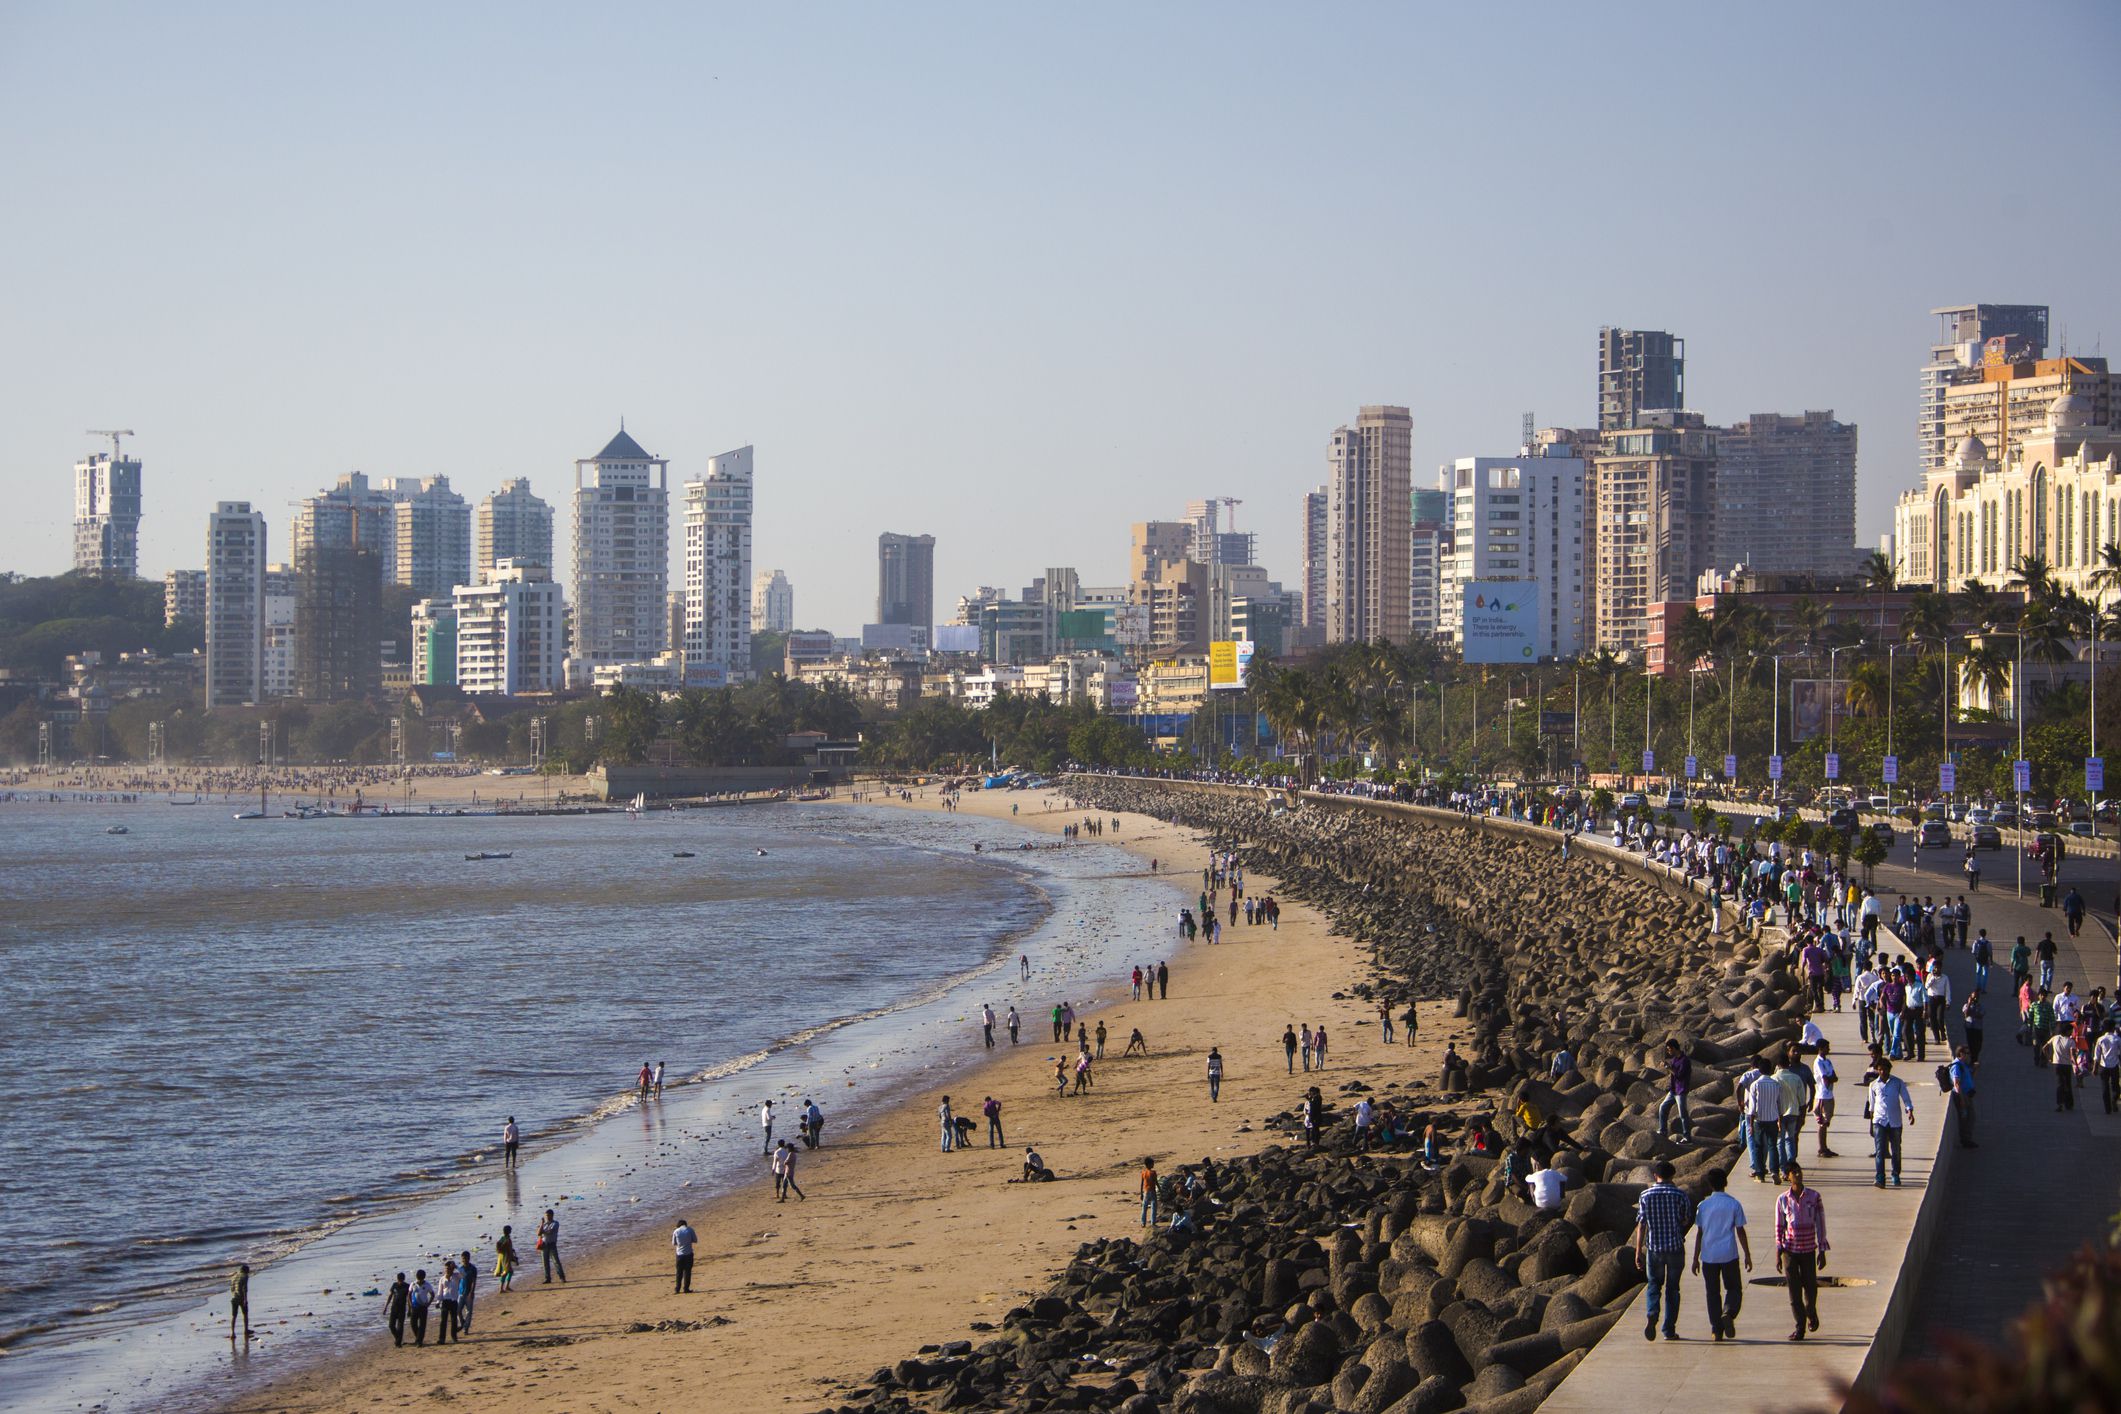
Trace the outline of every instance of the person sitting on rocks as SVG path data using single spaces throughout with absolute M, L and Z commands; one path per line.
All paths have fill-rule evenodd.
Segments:
M 1037 1182 L 1052 1181 L 1055 1175 L 1035 1149 L 1027 1147 L 1021 1177 L 1009 1182 Z
M 1422 1161 L 1424 1165 L 1432 1168 L 1440 1166 L 1443 1160 L 1439 1132 L 1435 1122 L 1431 1121 L 1425 1128 L 1422 1145 Z

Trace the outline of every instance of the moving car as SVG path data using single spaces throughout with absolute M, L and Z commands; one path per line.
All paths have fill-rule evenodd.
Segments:
M 1889 798 L 1882 794 L 1874 794 L 1868 798 L 1868 808 L 1874 811 L 1889 811 L 1891 807 Z
M 1918 843 L 1920 848 L 1948 848 L 1953 843 L 1950 828 L 1946 821 L 1931 819 L 1923 822 L 1919 828 Z
M 1826 823 L 1829 829 L 1853 834 L 1858 829 L 1858 815 L 1853 806 L 1844 805 L 1835 807 L 1827 816 Z
M 1977 806 L 1972 808 L 1967 812 L 1966 819 L 1970 825 L 1988 825 L 1993 823 L 1993 812 L 1987 807 Z
M 1622 811 L 1640 811 L 1646 809 L 1647 803 L 1645 796 L 1638 792 L 1631 791 L 1620 796 L 1618 800 L 1618 809 Z
M 1883 844 L 1889 847 L 1894 844 L 1896 837 L 1896 830 L 1892 823 L 1886 820 L 1880 820 L 1872 823 L 1869 827 L 1870 833 Z
M 1673 790 L 1666 793 L 1662 808 L 1672 811 L 1679 811 L 1686 809 L 1686 801 L 1683 791 Z
M 1977 823 L 1972 826 L 1970 836 L 1972 843 L 1976 849 L 1998 850 L 2002 847 L 2001 831 L 1992 823 Z

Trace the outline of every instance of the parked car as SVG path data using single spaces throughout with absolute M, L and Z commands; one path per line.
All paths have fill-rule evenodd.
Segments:
M 1987 823 L 1982 823 L 1971 826 L 1971 841 L 1976 849 L 1999 850 L 2002 845 L 2001 833 L 1995 825 Z

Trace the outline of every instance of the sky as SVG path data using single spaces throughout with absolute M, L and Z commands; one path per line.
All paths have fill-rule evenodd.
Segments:
M 436 5 L 0 4 L 0 495 L 0 569 L 53 574 L 70 564 L 71 464 L 100 445 L 85 428 L 132 427 L 144 470 L 143 574 L 203 564 L 207 512 L 223 498 L 259 504 L 280 559 L 293 503 L 355 468 L 376 477 L 444 475 L 471 500 L 520 475 L 556 505 L 563 566 L 573 468 L 626 423 L 678 483 L 733 446 L 756 445 L 755 566 L 789 573 L 799 624 L 853 632 L 874 613 L 878 532 L 935 534 L 938 618 L 981 583 L 1018 590 L 1049 565 L 1075 565 L 1089 584 L 1124 580 L 1129 522 L 1179 516 L 1188 499 L 1230 495 L 1277 578 L 1299 583 L 1301 494 L 1323 478 L 1330 432 L 1368 402 L 1411 407 L 1417 487 L 1454 456 L 1513 454 L 1527 410 L 1543 425 L 1593 424 L 1598 327 L 1666 328 L 1687 338 L 1689 403 L 1715 420 L 1824 407 L 1860 425 L 1859 539 L 1873 543 L 1913 474 L 1916 379 L 1945 303 L 2046 302 L 2071 352 L 2121 354 L 2121 186 L 2110 178 L 2121 107 L 2121 7 L 2107 3 L 1664 5 Z

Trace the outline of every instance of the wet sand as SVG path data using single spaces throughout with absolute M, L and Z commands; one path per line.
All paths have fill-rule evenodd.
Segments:
M 474 1334 L 460 1346 L 393 1349 L 381 1328 L 368 1346 L 227 1403 L 232 1411 L 320 1411 L 395 1407 L 417 1397 L 447 1398 L 454 1408 L 529 1411 L 661 1410 L 711 1399 L 716 1407 L 818 1409 L 837 1401 L 837 1392 L 929 1344 L 972 1338 L 1045 1285 L 1084 1241 L 1139 1232 L 1136 1176 L 1144 1154 L 1163 1166 L 1252 1152 L 1277 1139 L 1260 1121 L 1296 1102 L 1304 1077 L 1289 1078 L 1278 1039 L 1288 1022 L 1324 1022 L 1334 1040 L 1326 1084 L 1431 1078 L 1453 1028 L 1447 1002 L 1423 1005 L 1421 1046 L 1381 1047 L 1371 1006 L 1330 997 L 1364 975 L 1359 950 L 1307 909 L 1284 898 L 1280 930 L 1226 924 L 1223 945 L 1178 947 L 1173 903 L 1171 999 L 1133 1002 L 1119 977 L 1096 1013 L 1113 1033 L 1093 1091 L 1079 1098 L 1054 1096 L 1050 1020 L 1026 1015 L 1023 1045 L 986 1054 L 968 1028 L 966 1064 L 950 1083 L 955 1111 L 977 1119 L 985 1095 L 1001 1099 L 1010 1148 L 987 1149 L 983 1124 L 971 1152 L 941 1154 L 935 1110 L 942 1092 L 913 1094 L 850 1142 L 804 1151 L 798 1178 L 809 1199 L 776 1205 L 763 1159 L 756 1187 L 683 1213 L 700 1235 L 692 1294 L 673 1295 L 668 1238 L 656 1236 L 580 1253 L 567 1284 L 542 1285 L 528 1241 L 519 1289 L 504 1296 L 482 1279 Z M 1205 853 L 1188 832 L 1134 817 L 1101 840 L 1158 859 L 1188 897 L 1197 892 Z M 960 815 L 993 817 L 1052 832 L 1083 817 L 1026 792 L 967 793 Z M 1012 1185 L 1026 1144 L 1036 1145 L 1061 1181 Z M 1210 1044 L 1221 1047 L 1226 1065 L 1221 1104 L 1208 1104 L 1203 1068 Z M 1116 1058 L 1136 1025 L 1152 1049 L 1147 1060 Z M 939 809 L 932 791 L 900 808 Z M 1270 881 L 1254 876 L 1247 893 L 1270 892 Z

